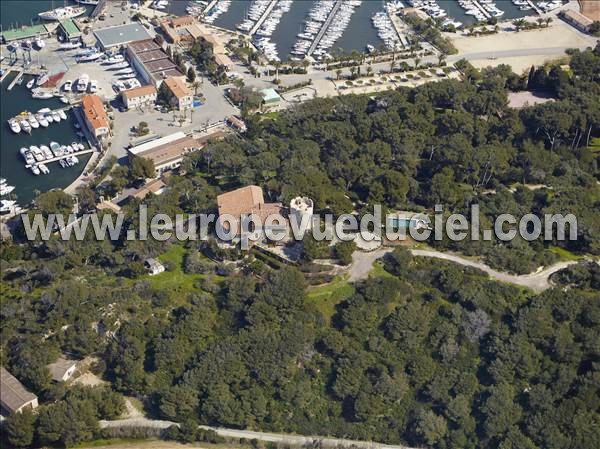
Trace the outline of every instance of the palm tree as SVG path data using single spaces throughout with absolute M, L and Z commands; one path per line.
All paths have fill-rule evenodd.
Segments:
M 547 17 L 545 20 L 546 26 L 547 28 L 552 21 L 553 23 L 553 19 L 552 17 Z
M 281 62 L 277 61 L 273 62 L 273 64 L 275 68 L 276 72 L 276 81 L 279 81 L 279 69 L 281 66 Z
M 446 57 L 447 56 L 443 53 L 439 53 L 438 56 L 438 65 L 442 66 L 445 61 Z
M 200 88 L 201 84 L 199 81 L 194 81 L 192 84 L 193 89 L 194 87 L 194 93 L 197 97 L 198 93 L 198 89 Z
M 368 65 L 366 70 L 367 76 L 371 76 L 373 73 L 373 69 L 371 65 Z
M 515 27 L 517 32 L 518 32 L 525 26 L 526 22 L 526 20 L 522 18 L 514 20 L 513 19 L 512 23 Z
M 336 79 L 339 80 L 342 73 L 342 70 L 339 68 L 335 70 L 336 75 Z
M 541 25 L 546 21 L 543 18 L 537 18 L 536 21 L 539 27 L 543 26 Z
M 390 63 L 390 72 L 394 72 L 396 65 L 396 60 L 394 59 L 392 59 Z
M 306 72 L 308 71 L 308 67 L 310 66 L 310 61 L 307 60 L 307 59 L 303 59 L 305 60 L 302 60 L 301 64 Z
M 417 57 L 414 59 L 415 69 L 418 69 L 421 61 L 421 58 L 419 57 Z

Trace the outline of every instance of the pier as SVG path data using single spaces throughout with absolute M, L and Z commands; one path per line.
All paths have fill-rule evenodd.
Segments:
M 255 24 L 249 32 L 250 36 L 254 35 L 258 30 L 260 27 L 268 17 L 275 6 L 278 2 L 278 0 L 272 0 L 268 6 L 263 14 Z
M 538 15 L 542 15 L 543 13 L 532 0 L 526 0 L 529 6 L 531 6 Z
M 91 19 L 95 19 L 101 15 L 105 8 L 107 3 L 107 0 L 99 0 L 98 4 L 95 7 L 90 16 Z
M 212 0 L 206 7 L 203 11 L 203 14 L 208 14 L 212 9 L 218 2 L 218 0 Z
M 7 88 L 8 91 L 12 90 L 12 89 L 16 83 L 17 84 L 24 74 L 24 71 L 21 69 L 19 69 L 17 74 Z
M 404 31 L 404 30 L 409 29 L 405 22 L 401 20 L 399 16 L 395 13 L 391 14 L 388 11 L 388 16 L 394 28 L 403 47 L 409 47 L 409 42 Z
M 472 0 L 475 7 L 481 11 L 484 16 L 488 19 L 492 17 L 490 13 L 484 8 L 481 5 L 477 0 Z
M 341 6 L 342 6 L 343 0 L 337 0 L 333 8 L 313 42 L 307 51 L 306 56 L 310 56 L 314 51 L 319 43 L 326 32 L 336 14 Z
M 29 165 L 26 164 L 25 167 L 29 169 L 32 165 L 46 164 L 49 163 L 53 162 L 57 162 L 62 159 L 64 159 L 71 156 L 78 156 L 90 153 L 95 151 L 94 147 L 88 149 L 82 150 L 75 152 L 63 155 L 63 156 L 54 157 L 50 159 L 48 159 Z

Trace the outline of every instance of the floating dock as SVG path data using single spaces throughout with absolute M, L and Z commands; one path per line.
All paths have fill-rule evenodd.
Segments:
M 12 89 L 16 83 L 17 84 L 24 74 L 24 71 L 21 69 L 19 69 L 17 74 L 7 88 L 8 91 L 12 90 Z
M 486 18 L 489 19 L 492 17 L 490 13 L 484 8 L 482 6 L 477 0 L 472 0 L 473 3 L 477 9 L 479 9 Z
M 203 12 L 205 15 L 209 13 L 212 9 L 218 2 L 218 0 L 212 0 L 206 7 Z
M 529 5 L 530 6 L 531 6 L 538 15 L 542 15 L 543 13 L 532 0 L 526 0 Z
M 322 27 L 309 48 L 305 56 L 309 56 L 313 53 L 323 37 L 331 23 L 333 19 L 336 15 L 340 7 L 342 6 L 343 0 L 337 0 L 329 15 L 325 21 Z
M 82 150 L 75 152 L 56 157 L 55 157 L 31 164 L 26 164 L 24 167 L 29 168 L 34 165 L 45 164 L 53 162 L 57 162 L 62 159 L 65 159 L 71 156 L 78 156 L 90 153 L 96 151 L 92 148 Z
M 272 0 L 262 15 L 249 32 L 250 37 L 251 36 L 255 34 L 263 23 L 267 19 L 271 12 L 278 2 L 278 0 Z

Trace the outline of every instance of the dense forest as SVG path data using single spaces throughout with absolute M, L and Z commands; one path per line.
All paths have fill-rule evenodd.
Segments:
M 4 433 L 15 446 L 69 445 L 98 436 L 98 419 L 116 418 L 124 406 L 118 392 L 140 398 L 151 416 L 180 422 L 347 437 L 438 448 L 590 449 L 600 447 L 600 269 L 584 261 L 554 275 L 556 287 L 539 294 L 491 281 L 476 270 L 414 257 L 405 249 L 395 249 L 368 280 L 344 287 L 331 311 L 324 307 L 305 282 L 304 267 L 272 268 L 239 252 L 222 250 L 211 242 L 95 241 L 90 233 L 85 242 L 2 242 L 1 363 L 41 398 L 40 412 L 11 418 Z M 438 202 L 450 211 L 462 211 L 475 201 L 489 220 L 499 213 L 575 213 L 579 222 L 579 240 L 572 242 L 429 242 L 435 246 L 484 257 L 491 265 L 515 272 L 527 272 L 561 255 L 600 254 L 598 148 L 593 145 L 600 121 L 600 46 L 593 50 L 571 52 L 570 65 L 533 68 L 528 76 L 516 76 L 505 66 L 479 71 L 462 62 L 463 81 L 448 80 L 371 96 L 350 96 L 312 101 L 272 117 L 249 116 L 249 135 L 211 144 L 185 161 L 185 175 L 169 177 L 169 191 L 145 200 L 150 214 L 213 211 L 217 193 L 250 183 L 261 185 L 269 198 L 287 200 L 300 194 L 314 198 L 318 211 L 367 213 L 376 202 L 390 209 L 429 210 Z M 111 389 L 69 388 L 51 382 L 46 366 L 62 352 L 80 358 L 98 356 L 94 371 L 111 383 Z M 79 191 L 79 208 L 91 210 L 98 195 L 131 183 L 132 170 L 117 166 L 109 180 Z M 556 100 L 518 110 L 507 107 L 508 91 L 528 88 L 549 92 Z M 42 213 L 71 210 L 73 200 L 58 190 L 38 196 L 35 208 Z M 147 257 L 163 256 L 168 272 L 149 280 L 140 261 Z M 127 227 L 135 227 L 137 200 L 125 206 Z

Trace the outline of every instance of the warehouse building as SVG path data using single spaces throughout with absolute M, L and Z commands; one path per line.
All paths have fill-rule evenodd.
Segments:
M 171 76 L 184 78 L 185 76 L 177 67 L 177 66 L 154 40 L 149 39 L 129 43 L 127 50 L 127 54 L 130 61 L 133 66 L 142 77 L 146 83 L 151 84 L 157 87 L 161 84 L 164 79 Z
M 156 172 L 156 176 L 160 176 L 162 173 L 179 167 L 185 155 L 198 150 L 205 146 L 209 140 L 217 140 L 221 139 L 226 135 L 221 131 L 217 131 L 202 138 L 196 138 L 183 132 L 178 132 L 128 149 L 128 154 L 131 161 L 135 157 L 142 157 L 152 161 Z
M 129 24 L 113 26 L 94 30 L 94 34 L 97 39 L 98 44 L 103 51 L 120 48 L 132 42 L 149 39 L 152 38 L 144 26 L 138 23 L 129 23 Z
M 35 409 L 38 405 L 38 399 L 36 395 L 26 390 L 19 380 L 7 371 L 4 367 L 0 367 L 0 404 L 3 415 L 8 415 L 12 413 L 19 412 L 26 408 Z

